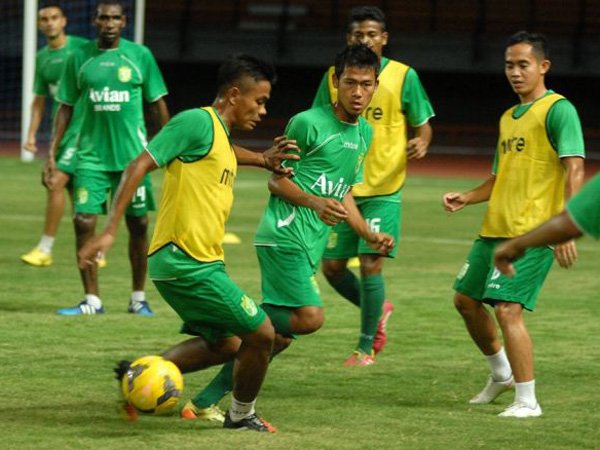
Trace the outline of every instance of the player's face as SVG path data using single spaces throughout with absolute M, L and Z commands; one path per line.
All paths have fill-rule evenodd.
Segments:
M 347 35 L 347 45 L 366 44 L 381 59 L 384 45 L 387 45 L 388 37 L 388 33 L 382 29 L 382 25 L 378 22 L 370 20 L 359 22 L 355 22 L 351 27 L 350 31 Z
M 38 29 L 45 35 L 47 39 L 54 39 L 63 34 L 63 32 L 67 22 L 65 17 L 60 9 L 56 7 L 47 7 L 39 10 L 38 15 Z
M 247 130 L 251 130 L 255 128 L 257 124 L 267 113 L 266 104 L 270 97 L 271 89 L 271 82 L 264 80 L 258 82 L 253 79 L 248 77 L 243 82 L 236 95 L 231 100 L 235 102 L 233 126 L 238 129 Z
M 505 73 L 513 90 L 520 98 L 522 102 L 528 102 L 534 100 L 544 93 L 545 89 L 544 76 L 550 68 L 550 61 L 546 59 L 541 59 L 535 54 L 531 45 L 526 43 L 519 43 L 507 48 L 505 54 Z
M 340 119 L 349 122 L 355 122 L 360 114 L 366 109 L 370 102 L 377 86 L 377 80 L 375 74 L 375 70 L 371 68 L 347 67 L 338 79 L 334 74 L 334 84 L 338 91 L 338 100 L 336 106 L 336 113 Z
M 120 6 L 116 5 L 109 5 L 99 4 L 94 22 L 98 32 L 98 39 L 101 48 L 110 48 L 118 45 L 122 30 L 126 24 L 126 19 Z

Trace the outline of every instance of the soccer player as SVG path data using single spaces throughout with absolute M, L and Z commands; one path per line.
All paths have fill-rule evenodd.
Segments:
M 523 235 L 504 242 L 497 247 L 494 254 L 495 265 L 500 272 L 508 276 L 514 276 L 516 272 L 514 262 L 523 257 L 529 248 L 563 243 L 563 242 L 578 238 L 586 234 L 597 240 L 600 236 L 600 175 L 596 175 L 593 179 L 586 183 L 583 187 L 566 205 L 565 210 L 533 230 Z
M 297 158 L 297 155 L 278 155 L 279 163 L 269 152 L 266 157 L 231 145 L 229 139 L 230 129 L 252 130 L 265 114 L 275 73 L 272 66 L 250 56 L 238 55 L 225 61 L 219 69 L 217 96 L 212 106 L 184 111 L 173 118 L 126 169 L 112 207 L 104 232 L 79 251 L 80 266 L 91 265 L 98 252 L 104 253 L 111 247 L 116 235 L 118 223 L 139 183 L 149 172 L 159 167 L 166 167 L 161 202 L 149 252 L 150 276 L 161 295 L 184 321 L 182 332 L 196 336 L 166 351 L 163 356 L 176 364 L 183 373 L 193 372 L 235 358 L 232 404 L 224 424 L 226 428 L 243 428 L 258 431 L 274 431 L 273 427 L 256 415 L 254 409 L 256 398 L 266 372 L 274 338 L 273 327 L 265 312 L 231 280 L 225 270 L 222 242 L 226 222 L 233 204 L 233 187 L 237 174 L 237 163 L 277 169 L 281 158 Z M 273 148 L 279 152 L 296 149 L 293 142 L 278 137 Z
M 469 401 L 474 404 L 487 404 L 514 386 L 516 391 L 513 403 L 500 413 L 501 417 L 523 418 L 540 416 L 542 411 L 536 398 L 532 342 L 523 318 L 523 310 L 534 310 L 538 294 L 555 257 L 561 267 L 570 267 L 576 256 L 575 243 L 570 241 L 551 249 L 547 247 L 532 249 L 518 263 L 518 275 L 512 278 L 504 277 L 493 265 L 493 249 L 504 240 L 527 232 L 562 210 L 565 197 L 569 198 L 579 190 L 583 180 L 585 151 L 580 121 L 573 105 L 562 96 L 546 88 L 545 78 L 551 66 L 545 36 L 522 31 L 510 37 L 505 50 L 505 74 L 513 90 L 519 96 L 519 103 L 505 112 L 500 119 L 499 137 L 491 176 L 479 186 L 465 193 L 450 192 L 443 195 L 443 205 L 448 212 L 455 212 L 468 205 L 488 201 L 488 207 L 480 233 L 454 283 L 454 304 L 464 320 L 469 334 L 489 363 L 491 374 L 484 389 Z M 492 306 L 504 339 L 504 348 L 499 338 L 494 321 L 484 304 Z
M 434 114 L 431 104 L 415 70 L 407 65 L 384 57 L 382 53 L 388 39 L 384 14 L 379 8 L 372 6 L 352 8 L 348 22 L 346 38 L 348 44 L 365 43 L 378 55 L 380 62 L 379 87 L 368 107 L 362 114 L 374 129 L 373 142 L 366 158 L 363 183 L 353 188 L 353 195 L 360 211 L 373 230 L 389 233 L 397 242 L 400 238 L 401 196 L 406 174 L 407 159 L 420 159 L 426 155 L 432 136 L 432 131 L 429 120 Z M 382 350 L 386 342 L 386 324 L 393 310 L 393 304 L 385 299 L 384 280 L 382 273 L 385 257 L 396 257 L 397 247 L 388 255 L 383 256 L 372 249 L 344 221 L 333 229 L 322 263 L 323 274 L 339 294 L 361 309 L 360 337 L 354 353 L 346 360 L 345 365 L 367 366 L 373 364 L 375 354 Z M 336 102 L 338 93 L 332 82 L 333 67 L 323 77 L 312 105 L 319 106 Z M 348 259 L 358 255 L 360 263 L 360 280 L 348 268 Z M 407 139 L 407 126 L 412 130 L 414 137 Z
M 366 46 L 361 44 L 348 47 L 336 57 L 333 82 L 339 94 L 335 105 L 329 104 L 299 113 L 290 120 L 285 131 L 287 137 L 296 141 L 301 150 L 299 161 L 286 164 L 295 170 L 292 178 L 273 174 L 269 183 L 271 195 L 255 236 L 255 245 L 261 271 L 263 302 L 260 307 L 267 313 L 276 331 L 274 354 L 282 351 L 290 344 L 294 336 L 313 333 L 321 327 L 324 321 L 323 304 L 314 275 L 326 245 L 330 227 L 344 220 L 374 251 L 388 254 L 394 244 L 392 236 L 371 231 L 355 205 L 351 191 L 361 183 L 363 162 L 372 138 L 371 128 L 361 114 L 368 105 L 376 89 L 379 64 L 378 56 Z M 222 414 L 216 405 L 231 388 L 232 364 L 226 364 L 218 375 L 205 389 L 186 404 L 181 413 L 184 419 L 223 420 Z
M 82 103 L 83 117 L 79 136 L 74 189 L 76 246 L 79 250 L 95 233 L 97 214 L 105 214 L 108 193 L 116 190 L 123 170 L 145 148 L 146 140 L 143 111 L 143 100 L 147 101 L 158 125 L 163 125 L 168 121 L 169 115 L 164 98 L 167 92 L 161 73 L 149 49 L 121 38 L 121 33 L 127 22 L 121 2 L 114 0 L 101 0 L 97 6 L 94 22 L 98 32 L 98 38 L 74 52 L 67 61 L 56 98 L 61 103 L 56 118 L 56 132 L 50 150 L 52 158 L 67 126 L 71 120 L 74 105 L 78 102 Z M 145 296 L 144 289 L 147 267 L 147 211 L 155 208 L 150 176 L 144 178 L 135 193 L 128 209 L 126 222 L 130 236 L 129 255 L 132 271 L 132 292 L 128 308 L 130 313 L 146 316 L 153 315 Z M 85 296 L 82 302 L 73 307 L 59 309 L 60 315 L 82 315 L 103 313 L 104 309 L 99 294 L 96 264 L 80 269 Z
M 36 54 L 34 88 L 34 99 L 31 106 L 31 116 L 27 139 L 23 146 L 29 152 L 37 152 L 36 135 L 43 118 L 46 98 L 52 99 L 52 118 L 58 106 L 54 98 L 56 93 L 61 72 L 69 55 L 89 41 L 84 38 L 65 34 L 67 19 L 59 4 L 54 2 L 47 2 L 38 11 L 38 27 L 44 36 L 47 44 Z M 45 221 L 42 236 L 37 246 L 29 252 L 21 256 L 21 261 L 34 266 L 43 267 L 52 265 L 52 249 L 65 206 L 65 187 L 71 198 L 73 193 L 71 181 L 75 167 L 76 139 L 81 120 L 81 112 L 77 106 L 76 112 L 57 149 L 54 160 L 48 162 L 55 167 L 51 179 L 45 178 L 44 183 L 47 189 Z

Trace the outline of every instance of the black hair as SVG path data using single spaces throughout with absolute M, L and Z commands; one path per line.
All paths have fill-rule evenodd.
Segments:
M 219 66 L 217 77 L 218 95 L 224 94 L 227 89 L 244 77 L 250 77 L 257 82 L 262 81 L 268 81 L 273 85 L 277 80 L 277 75 L 273 65 L 265 61 L 246 54 L 232 54 Z
M 549 59 L 549 51 L 548 42 L 545 36 L 540 33 L 533 33 L 525 31 L 519 31 L 511 36 L 507 41 L 506 48 L 513 46 L 517 44 L 524 43 L 531 45 L 533 51 L 540 60 Z
M 346 68 L 350 67 L 367 68 L 373 68 L 376 78 L 379 73 L 380 63 L 377 54 L 370 49 L 367 45 L 363 44 L 348 45 L 344 50 L 337 54 L 335 60 L 335 76 L 339 79 Z
M 56 8 L 60 10 L 63 14 L 64 16 L 64 9 L 61 3 L 57 1 L 45 1 L 40 4 L 38 8 L 38 11 L 42 9 L 49 8 Z
M 382 10 L 378 7 L 374 6 L 360 6 L 352 8 L 352 9 L 349 15 L 347 25 L 347 31 L 350 32 L 354 23 L 359 22 L 368 21 L 366 20 L 374 21 L 380 23 L 383 31 L 387 30 L 386 29 L 386 19 L 385 15 Z
M 109 6 L 119 6 L 124 14 L 125 14 L 125 5 L 123 1 L 121 0 L 97 0 L 96 5 L 96 11 L 100 5 Z

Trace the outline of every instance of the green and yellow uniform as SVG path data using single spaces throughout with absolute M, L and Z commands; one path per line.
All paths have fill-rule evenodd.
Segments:
M 255 243 L 261 267 L 264 303 L 282 306 L 297 307 L 309 305 L 321 306 L 321 301 L 314 278 L 314 274 L 324 251 L 330 227 L 323 223 L 314 210 L 293 205 L 277 196 L 271 195 L 268 205 L 263 214 L 255 238 Z M 310 109 L 293 117 L 287 125 L 285 133 L 289 139 L 295 139 L 300 149 L 300 160 L 288 163 L 294 170 L 293 182 L 302 190 L 316 196 L 342 201 L 353 185 L 359 185 L 363 178 L 363 165 L 372 137 L 372 129 L 362 116 L 355 124 L 342 122 L 335 114 L 332 104 L 323 107 Z
M 88 43 L 87 39 L 74 36 L 67 36 L 65 45 L 59 48 L 54 49 L 47 45 L 38 51 L 36 57 L 34 85 L 33 93 L 38 96 L 49 97 L 52 102 L 51 116 L 53 121 L 58 108 L 58 104 L 55 99 L 58 89 L 59 82 L 68 58 L 74 51 Z M 72 119 L 62 139 L 55 156 L 58 169 L 70 175 L 74 174 L 75 164 L 75 157 L 77 136 L 82 119 L 80 103 L 76 103 Z
M 516 105 L 505 112 L 500 119 L 500 132 L 493 169 L 496 178 L 480 234 L 480 238 L 476 240 L 464 266 L 458 276 L 454 287 L 457 291 L 486 302 L 505 301 L 522 303 L 526 309 L 534 310 L 537 295 L 553 262 L 553 251 L 548 247 L 528 250 L 525 256 L 515 264 L 518 276 L 511 278 L 504 277 L 493 267 L 493 249 L 501 241 L 530 231 L 563 209 L 566 171 L 559 159 L 566 157 L 585 157 L 583 138 L 580 122 L 574 106 L 563 97 L 549 90 L 545 95 L 531 103 Z
M 600 239 L 600 175 L 597 175 L 585 184 L 581 191 L 576 194 L 566 205 L 566 211 L 577 227 L 582 232 L 596 239 Z
M 415 70 L 405 64 L 383 57 L 381 61 L 378 87 L 368 108 L 362 114 L 373 128 L 373 141 L 365 162 L 363 183 L 352 191 L 362 215 L 372 226 L 373 231 L 385 232 L 393 236 L 398 241 L 400 233 L 401 192 L 406 176 L 407 154 L 407 126 L 417 127 L 426 123 L 434 114 L 431 104 Z M 342 223 L 334 228 L 335 237 L 325 254 L 325 258 L 347 258 L 360 253 L 375 253 L 350 230 L 346 224 Z M 334 71 L 333 66 L 323 77 L 312 106 L 318 106 L 337 102 L 337 91 L 333 84 L 332 78 Z
M 267 316 L 229 277 L 225 271 L 222 243 L 225 227 L 233 202 L 233 186 L 237 171 L 237 163 L 233 149 L 229 141 L 229 131 L 213 107 L 185 111 L 175 116 L 148 145 L 148 151 L 159 167 L 166 167 L 163 185 L 163 192 L 153 236 L 149 249 L 149 274 L 162 296 L 180 316 L 184 322 L 183 332 L 203 336 L 211 342 L 220 337 L 250 333 L 256 330 Z
M 82 102 L 83 116 L 78 143 L 78 160 L 75 181 L 75 212 L 96 214 L 105 211 L 106 192 L 131 161 L 143 151 L 147 143 L 143 112 L 143 99 L 152 104 L 168 93 L 161 74 L 149 49 L 121 38 L 117 49 L 99 49 L 95 41 L 90 42 L 73 53 L 68 59 L 56 99 L 60 102 L 72 106 L 78 101 Z M 147 183 L 139 187 L 146 192 L 139 192 L 138 199 L 148 201 L 136 209 L 138 216 L 153 208 L 152 192 L 146 189 L 151 186 Z M 106 175 L 102 183 L 92 183 L 91 174 L 100 172 Z

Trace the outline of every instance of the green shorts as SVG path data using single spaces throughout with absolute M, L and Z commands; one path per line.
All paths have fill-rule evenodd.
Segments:
M 267 317 L 264 311 L 231 280 L 225 270 L 223 262 L 210 264 L 199 264 L 199 269 L 194 274 L 179 279 L 165 280 L 152 280 L 161 295 L 177 313 L 184 323 L 180 332 L 196 336 L 202 336 L 209 342 L 213 343 L 222 338 L 230 337 L 234 335 L 241 336 L 252 333 L 258 329 Z
M 61 171 L 67 174 L 72 178 L 75 172 L 77 159 L 77 155 L 76 153 L 77 147 L 74 145 L 69 146 L 61 147 L 55 158 L 56 162 L 56 168 Z
M 356 203 L 359 210 L 373 232 L 383 232 L 392 236 L 397 243 L 388 257 L 395 257 L 400 239 L 401 227 L 401 197 L 399 192 L 390 196 L 364 197 L 355 198 Z M 342 222 L 331 229 L 323 259 L 347 259 L 362 254 L 378 254 L 362 240 L 346 222 Z
M 308 256 L 303 250 L 289 249 L 270 246 L 255 246 L 261 271 L 261 286 L 263 297 L 263 303 L 292 308 L 298 308 L 306 306 L 324 307 L 315 277 L 316 268 L 312 265 Z
M 532 248 L 527 250 L 524 256 L 515 262 L 516 275 L 511 278 L 506 277 L 497 270 L 493 263 L 494 248 L 504 239 L 490 239 L 480 238 L 475 241 L 464 265 L 460 271 L 453 286 L 456 291 L 483 302 L 493 305 L 499 301 L 519 303 L 527 310 L 534 311 L 538 294 L 552 265 L 554 257 L 553 250 L 548 247 Z
M 118 187 L 123 172 L 110 172 L 98 171 L 87 169 L 80 169 L 76 171 L 74 184 L 75 200 L 74 208 L 76 213 L 91 214 L 106 214 L 107 210 L 107 200 L 110 193 L 112 199 Z M 155 209 L 155 204 L 150 176 L 147 174 L 139 185 L 133 198 L 126 211 L 126 215 L 136 217 L 140 217 Z

